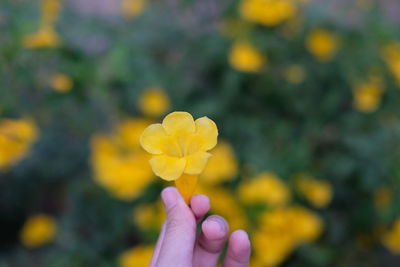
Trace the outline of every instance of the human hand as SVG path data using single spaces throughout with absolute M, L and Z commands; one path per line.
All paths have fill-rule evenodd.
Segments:
M 209 216 L 201 225 L 201 232 L 196 239 L 196 225 L 210 209 L 210 203 L 208 197 L 204 195 L 193 195 L 190 202 L 190 208 L 185 202 L 175 187 L 166 187 L 161 194 L 162 198 L 167 214 L 167 218 L 162 227 L 149 267 L 215 267 L 228 237 L 229 229 L 229 225 L 223 217 L 216 215 Z M 233 231 L 229 238 L 227 252 L 223 263 L 223 267 L 245 267 L 249 265 L 250 249 L 250 242 L 247 234 L 244 230 Z

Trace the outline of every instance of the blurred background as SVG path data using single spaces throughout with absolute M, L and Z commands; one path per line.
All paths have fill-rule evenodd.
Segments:
M 195 117 L 208 116 L 218 124 L 220 138 L 205 171 L 199 179 L 198 192 L 210 195 L 212 212 L 226 217 L 232 230 L 247 229 L 253 244 L 252 267 L 289 266 L 399 266 L 400 242 L 400 2 L 393 0 L 320 1 L 316 0 L 163 0 L 2 0 L 0 8 L 0 266 L 100 266 L 147 267 L 164 215 L 158 193 L 168 184 L 153 175 L 148 163 L 149 156 L 139 146 L 138 137 L 146 126 L 159 121 L 172 110 L 188 111 Z

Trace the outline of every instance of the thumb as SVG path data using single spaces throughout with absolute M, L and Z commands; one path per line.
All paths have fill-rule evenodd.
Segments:
M 165 232 L 156 266 L 159 267 L 168 267 L 172 266 L 177 267 L 186 267 L 192 265 L 193 252 L 196 234 L 196 221 L 193 213 L 175 187 L 167 187 L 162 191 L 161 195 L 165 208 L 167 214 L 167 218 L 165 222 Z

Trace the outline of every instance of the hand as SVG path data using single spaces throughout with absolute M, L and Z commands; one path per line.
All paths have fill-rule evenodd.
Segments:
M 215 267 L 226 242 L 229 231 L 229 226 L 225 219 L 220 216 L 216 215 L 209 216 L 201 225 L 201 232 L 196 240 L 196 225 L 210 209 L 210 203 L 208 197 L 204 195 L 193 195 L 190 202 L 190 208 L 185 202 L 175 187 L 168 187 L 163 190 L 161 194 L 167 214 L 167 218 L 162 227 L 149 267 Z M 245 267 L 249 265 L 250 249 L 250 242 L 247 234 L 244 230 L 233 231 L 229 238 L 227 251 L 223 265 L 225 267 Z

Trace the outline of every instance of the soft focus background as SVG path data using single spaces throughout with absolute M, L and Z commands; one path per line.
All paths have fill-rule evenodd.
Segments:
M 3 0 L 0 4 L 0 266 L 101 266 L 146 267 L 164 215 L 159 197 L 160 190 L 168 184 L 153 176 L 147 162 L 149 157 L 139 146 L 138 137 L 147 125 L 161 120 L 166 113 L 177 110 L 188 111 L 195 117 L 208 116 L 218 124 L 220 135 L 219 142 L 200 180 L 198 191 L 211 196 L 212 212 L 226 217 L 233 230 L 244 228 L 250 233 L 253 244 L 252 267 L 283 266 L 398 266 L 400 250 L 400 2 L 393 0 L 318 1 L 314 0 L 166 0 L 162 1 L 142 0 Z

